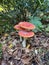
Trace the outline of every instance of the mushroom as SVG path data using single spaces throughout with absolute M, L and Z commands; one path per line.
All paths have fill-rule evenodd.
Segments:
M 16 25 L 15 24 L 14 29 L 19 30 L 23 30 L 23 28 L 22 28 L 18 25 Z
M 20 37 L 20 42 L 21 40 L 22 42 L 22 38 L 21 37 L 24 37 L 24 41 L 22 43 L 23 47 L 26 47 L 26 38 L 34 36 L 34 32 L 29 31 L 35 28 L 35 26 L 34 25 L 28 22 L 23 21 L 25 22 L 20 22 L 19 24 L 14 26 L 15 29 L 20 31 L 18 33 Z
M 26 29 L 26 30 L 30 30 L 35 29 L 35 26 L 32 24 L 28 22 L 27 22 L 23 21 L 25 22 L 20 22 L 19 25 L 20 27 Z
M 29 32 L 25 31 L 20 31 L 19 30 L 18 35 L 24 38 L 23 42 L 22 43 L 23 47 L 26 47 L 26 39 L 34 36 L 34 32 L 27 31 Z
M 20 30 L 24 30 L 18 25 L 15 25 L 14 28 L 15 29 L 18 31 Z M 22 41 L 21 35 L 20 37 L 20 41 Z

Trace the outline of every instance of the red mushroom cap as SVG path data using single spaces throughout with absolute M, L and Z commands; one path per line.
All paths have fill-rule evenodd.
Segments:
M 25 29 L 31 30 L 35 28 L 35 25 L 32 24 L 28 22 L 23 21 L 25 22 L 21 22 L 20 21 L 19 26 Z
M 24 30 L 18 25 L 16 25 L 15 24 L 14 29 L 19 30 Z
M 23 37 L 26 38 L 33 37 L 34 36 L 34 32 L 29 32 L 23 31 L 19 31 L 18 34 Z

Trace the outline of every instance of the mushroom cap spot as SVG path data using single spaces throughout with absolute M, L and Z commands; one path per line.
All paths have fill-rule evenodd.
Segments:
M 20 31 L 19 30 L 18 35 L 25 38 L 33 37 L 34 36 L 34 32 L 30 32 L 29 30 L 29 32 L 25 31 Z
M 19 25 L 21 27 L 25 29 L 26 29 L 30 30 L 35 29 L 35 25 L 30 23 L 31 22 L 27 22 L 23 21 L 25 22 L 20 22 Z
M 19 30 L 24 30 L 18 25 L 16 25 L 15 24 L 14 29 Z

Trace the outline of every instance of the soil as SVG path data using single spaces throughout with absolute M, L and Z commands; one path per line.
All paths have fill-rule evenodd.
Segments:
M 0 65 L 49 65 L 49 37 L 44 35 L 44 34 L 37 32 L 39 33 L 36 33 L 34 37 L 27 39 L 26 43 L 27 42 L 26 48 L 23 48 L 21 43 L 23 42 L 19 40 L 21 39 L 20 38 L 17 33 L 18 32 L 12 32 L 9 34 L 6 33 L 1 37 L 0 41 L 2 45 L 2 54 L 3 52 L 2 58 L 3 56 L 2 61 L 0 59 Z M 29 49 L 28 46 L 27 48 L 28 44 L 30 44 Z M 13 44 L 10 46 L 8 45 Z

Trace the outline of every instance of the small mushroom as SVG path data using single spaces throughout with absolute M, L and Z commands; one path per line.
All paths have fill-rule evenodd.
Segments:
M 26 39 L 34 36 L 34 32 L 29 32 L 23 31 L 19 31 L 18 35 L 19 33 L 19 37 L 20 36 L 24 38 L 24 41 L 22 43 L 23 47 L 26 47 Z
M 19 30 L 23 30 L 23 27 L 22 29 L 19 25 L 15 25 L 14 28 L 15 29 L 19 31 Z
M 24 29 L 19 26 L 19 25 L 15 25 L 14 28 L 15 29 L 16 29 L 17 31 L 22 30 Z M 20 41 L 22 41 L 21 35 L 20 37 Z

